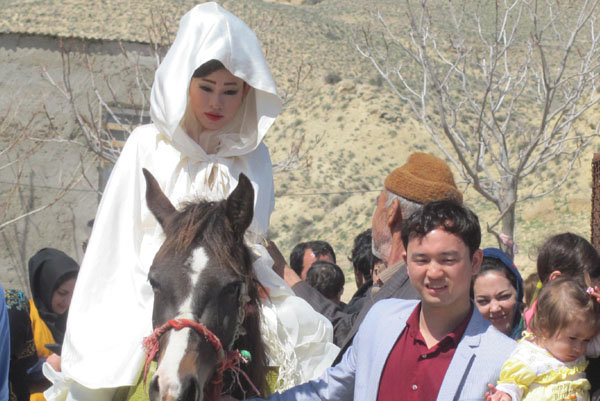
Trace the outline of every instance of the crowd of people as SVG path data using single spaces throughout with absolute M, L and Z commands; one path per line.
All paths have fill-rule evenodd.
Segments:
M 411 233 L 411 219 L 426 213 L 427 208 L 452 203 L 457 210 L 465 209 L 455 192 L 439 192 L 442 196 L 426 198 L 420 192 L 435 194 L 428 186 L 437 186 L 443 174 L 430 174 L 433 169 L 418 165 L 426 160 L 431 164 L 438 163 L 438 172 L 447 170 L 444 162 L 430 155 L 413 154 L 405 165 L 394 171 L 387 177 L 373 214 L 373 228 L 356 236 L 352 261 L 362 250 L 367 250 L 371 277 L 366 289 L 360 285 L 352 300 L 361 299 L 358 311 L 336 301 L 287 266 L 281 254 L 274 259 L 284 266 L 278 269 L 296 293 L 331 320 L 335 330 L 335 341 L 342 349 L 336 360 L 338 364 L 320 378 L 270 399 L 368 399 L 356 396 L 367 388 L 380 399 L 483 399 L 486 387 L 490 389 L 487 400 L 538 400 L 589 399 L 590 390 L 598 389 L 600 378 L 593 369 L 588 369 L 589 379 L 584 375 L 587 365 L 586 356 L 598 358 L 600 308 L 595 285 L 600 277 L 600 257 L 596 249 L 585 239 L 572 233 L 563 233 L 549 237 L 539 248 L 537 272 L 524 279 L 510 257 L 498 248 L 487 248 L 480 251 L 480 260 L 472 253 L 470 262 L 475 265 L 468 276 L 468 292 L 464 294 L 478 312 L 470 311 L 472 321 L 478 314 L 506 338 L 519 340 L 518 345 L 495 339 L 492 346 L 503 349 L 496 362 L 480 367 L 490 376 L 479 383 L 465 371 L 454 370 L 446 361 L 443 372 L 438 365 L 429 373 L 425 371 L 428 365 L 419 359 L 435 349 L 427 341 L 427 317 L 423 312 L 426 303 L 439 288 L 452 290 L 451 273 L 437 271 L 459 263 L 451 248 L 433 245 L 430 253 L 424 252 L 412 260 L 410 246 L 413 236 L 425 243 L 429 231 Z M 407 328 L 395 335 L 396 344 L 390 342 L 383 353 L 382 371 L 378 370 L 375 388 L 357 382 L 367 368 L 358 362 L 363 347 L 372 347 L 357 341 L 361 334 L 380 346 L 386 337 L 361 322 L 377 312 L 370 310 L 374 303 L 384 298 L 400 298 L 396 303 L 399 309 L 414 295 L 406 290 L 409 285 L 421 301 L 419 318 L 415 322 L 422 332 L 413 333 Z M 460 237 L 462 243 L 471 250 L 479 248 L 480 232 L 466 235 L 455 231 L 454 212 L 447 212 L 449 222 L 429 229 L 434 232 L 441 228 Z M 445 383 L 444 374 L 461 377 L 480 393 L 467 396 L 463 387 L 453 387 L 451 394 L 440 394 L 442 390 L 449 390 Z M 411 346 L 417 345 L 420 334 L 427 345 L 422 353 L 404 350 L 401 356 L 396 355 L 398 344 L 406 345 L 405 335 L 411 336 Z M 465 334 L 464 320 L 458 325 L 434 339 L 433 344 L 439 346 L 448 335 Z M 419 187 L 409 187 L 417 177 L 406 180 L 392 179 L 401 173 L 404 178 L 408 174 L 421 174 Z M 405 381 L 397 388 L 399 377 L 411 371 L 419 371 L 413 382 Z M 439 218 L 441 211 L 432 210 L 420 218 L 424 224 Z M 433 269 L 423 284 L 412 272 L 425 268 Z M 404 256 L 399 268 L 389 271 L 389 267 L 395 267 L 394 251 L 401 247 Z M 399 366 L 390 366 L 398 375 L 386 374 L 393 357 L 402 362 Z M 357 283 L 364 278 L 359 264 L 353 264 Z M 382 350 L 373 350 L 371 357 L 382 356 Z M 372 233 L 373 237 L 365 248 L 364 238 Z M 383 383 L 388 377 L 393 384 L 388 389 Z M 396 207 L 393 198 L 407 207 Z M 381 331 L 392 330 L 391 326 L 381 326 Z M 381 324 L 392 324 L 386 316 Z M 432 372 L 440 381 L 436 387 Z M 383 270 L 375 267 L 383 260 Z M 418 203 L 416 210 L 406 210 Z M 348 374 L 353 381 L 348 388 Z M 312 268 L 305 265 L 309 276 Z
M 308 239 L 294 247 L 287 261 L 274 243 L 265 239 L 275 200 L 270 156 L 263 139 L 282 108 L 275 85 L 256 36 L 242 21 L 213 2 L 194 7 L 181 21 L 177 37 L 155 74 L 150 103 L 152 123 L 137 128 L 128 139 L 104 192 L 81 266 L 57 249 L 44 248 L 31 257 L 29 264 L 31 300 L 21 291 L 6 289 L 0 303 L 0 400 L 118 400 L 119 389 L 140 386 L 145 354 L 140 342 L 152 331 L 153 290 L 148 281 L 148 270 L 163 238 L 162 227 L 147 207 L 142 168 L 150 169 L 168 199 L 176 205 L 199 196 L 211 200 L 224 199 L 236 186 L 241 172 L 249 178 L 255 193 L 254 214 L 245 238 L 255 257 L 252 266 L 263 292 L 261 329 L 267 342 L 269 364 L 275 373 L 270 384 L 270 400 L 587 400 L 600 386 L 600 372 L 586 360 L 600 355 L 600 255 L 587 240 L 569 232 L 551 236 L 541 245 L 537 259 L 537 272 L 524 279 L 508 254 L 497 248 L 481 249 L 480 219 L 466 206 L 448 165 L 441 159 L 428 153 L 412 153 L 404 164 L 383 177 L 370 227 L 356 235 L 350 257 L 357 289 L 347 304 L 340 300 L 346 279 L 331 245 L 322 239 Z M 169 388 L 171 399 L 180 399 L 176 383 L 155 383 Z

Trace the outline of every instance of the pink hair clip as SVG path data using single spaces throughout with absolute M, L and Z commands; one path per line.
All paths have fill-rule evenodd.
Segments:
M 595 290 L 593 286 L 592 287 L 592 282 L 590 277 L 589 272 L 585 271 L 584 274 L 584 278 L 585 282 L 588 287 L 587 287 L 586 291 L 590 296 L 594 296 Z

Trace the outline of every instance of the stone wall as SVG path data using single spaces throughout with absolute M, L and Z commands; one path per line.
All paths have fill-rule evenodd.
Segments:
M 59 39 L 50 37 L 5 34 L 0 36 L 0 116 L 8 116 L 0 130 L 0 143 L 3 150 L 15 132 L 16 126 L 30 124 L 22 134 L 28 136 L 19 145 L 0 155 L 0 212 L 7 211 L 1 217 L 0 224 L 14 217 L 52 202 L 72 174 L 79 178 L 78 183 L 52 206 L 6 227 L 0 231 L 0 283 L 6 288 L 27 288 L 27 261 L 39 248 L 50 247 L 61 249 L 80 263 L 82 256 L 81 243 L 88 237 L 87 222 L 94 217 L 98 202 L 98 158 L 87 150 L 68 100 L 44 78 L 41 71 L 44 67 L 56 82 L 62 82 L 63 70 Z M 148 46 L 143 44 L 100 41 L 83 43 L 77 40 L 63 40 L 65 47 L 73 51 L 71 59 L 70 76 L 77 107 L 87 112 L 90 98 L 93 112 L 98 112 L 91 88 L 91 76 L 79 52 L 85 48 L 94 71 L 94 79 L 103 97 L 109 102 L 130 103 L 134 77 L 130 71 L 131 63 L 135 62 L 143 67 L 145 77 L 151 85 L 156 60 L 150 54 Z M 108 89 L 107 80 L 115 93 L 114 98 Z M 141 99 L 132 94 L 134 102 L 141 103 Z M 128 59 L 123 56 L 122 48 L 128 53 Z

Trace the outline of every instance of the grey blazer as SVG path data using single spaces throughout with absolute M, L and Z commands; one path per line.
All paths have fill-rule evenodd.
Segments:
M 406 321 L 419 301 L 411 300 L 388 299 L 376 303 L 366 317 L 353 342 L 344 355 L 340 363 L 324 372 L 319 378 L 293 388 L 281 394 L 275 393 L 268 399 L 286 401 L 291 400 L 376 401 L 378 393 L 379 383 L 386 360 L 398 338 L 404 329 Z M 474 308 L 472 317 L 451 361 L 438 394 L 438 401 L 459 401 L 482 400 L 486 391 L 488 383 L 496 384 L 502 364 L 516 345 L 516 342 L 498 331 Z

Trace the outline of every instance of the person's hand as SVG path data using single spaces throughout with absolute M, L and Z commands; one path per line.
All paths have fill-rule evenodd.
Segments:
M 60 372 L 61 370 L 61 357 L 58 355 L 54 353 L 47 357 L 46 361 L 56 372 Z
M 287 263 L 284 257 L 274 242 L 268 239 L 266 248 L 274 262 L 273 269 L 279 276 L 283 278 L 290 287 L 292 287 L 296 284 L 302 280 L 298 275 Z
M 485 394 L 485 401 L 512 401 L 512 397 L 506 393 L 501 391 L 498 391 L 494 385 L 490 384 L 488 384 L 488 388 L 491 390 Z

